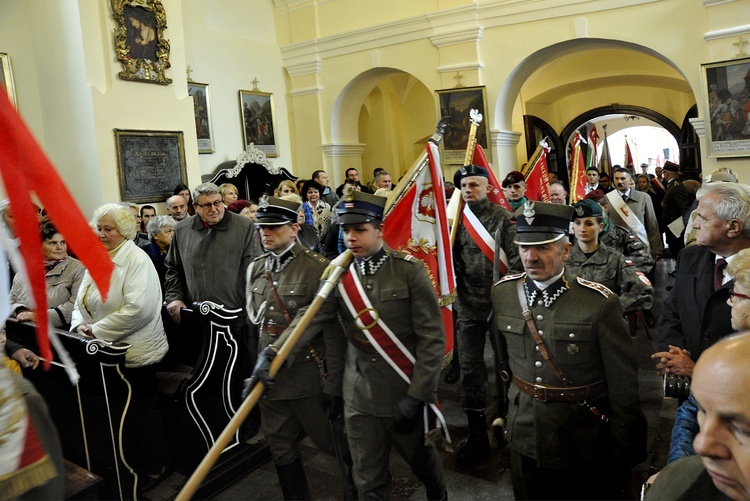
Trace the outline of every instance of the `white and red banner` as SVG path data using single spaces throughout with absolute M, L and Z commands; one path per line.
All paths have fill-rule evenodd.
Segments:
M 592 125 L 590 131 L 589 129 L 588 138 L 587 160 L 586 163 L 587 169 L 591 167 L 597 167 L 598 151 L 597 145 L 598 145 L 599 136 L 595 125 Z
M 408 186 L 386 217 L 384 224 L 384 239 L 391 248 L 411 254 L 425 263 L 441 307 L 442 316 L 446 334 L 446 354 L 453 349 L 453 334 L 452 303 L 455 298 L 455 276 L 446 213 L 445 189 L 440 169 L 440 160 L 438 147 L 429 141 L 426 146 L 426 159 L 417 162 L 414 169 L 405 176 L 405 180 L 401 184 Z
M 493 203 L 513 212 L 505 196 L 501 182 L 499 182 L 495 176 L 492 168 L 488 162 L 481 146 L 477 143 L 474 150 L 473 161 L 474 164 L 485 168 L 489 175 L 489 184 L 493 187 L 492 191 L 488 193 L 488 199 Z M 455 187 L 460 190 L 460 186 Z
M 583 140 L 580 132 L 576 131 L 573 143 L 573 147 L 570 160 L 570 205 L 574 204 L 580 200 L 584 199 L 586 195 L 586 188 L 587 182 L 585 160 L 582 154 L 581 144 Z
M 530 161 L 524 174 L 526 181 L 527 189 L 525 195 L 529 200 L 534 201 L 550 202 L 549 186 L 549 172 L 547 158 L 550 149 L 545 141 L 541 141 Z

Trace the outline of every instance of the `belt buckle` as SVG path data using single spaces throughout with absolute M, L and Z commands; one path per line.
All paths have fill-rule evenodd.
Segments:
M 546 386 L 534 384 L 534 398 L 541 401 L 544 403 L 548 402 L 547 401 L 547 388 Z M 542 395 L 544 395 L 540 397 L 539 389 L 540 390 L 542 390 Z

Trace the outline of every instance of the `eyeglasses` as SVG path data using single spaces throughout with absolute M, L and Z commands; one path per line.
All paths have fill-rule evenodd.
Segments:
M 742 293 L 736 293 L 732 288 L 729 292 L 730 296 L 730 302 L 734 302 L 735 298 L 742 299 L 750 299 L 750 295 L 740 294 Z
M 221 200 L 217 200 L 212 203 L 198 204 L 196 203 L 195 205 L 204 209 L 210 209 L 211 207 L 218 208 L 223 206 L 223 202 Z

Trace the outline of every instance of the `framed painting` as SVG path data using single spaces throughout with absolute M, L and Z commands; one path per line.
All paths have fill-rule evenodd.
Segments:
M 213 136 L 210 109 L 209 84 L 188 81 L 188 93 L 193 97 L 194 103 L 194 116 L 199 154 L 214 152 Z
M 750 57 L 702 65 L 703 81 L 703 91 L 706 114 L 708 157 L 731 157 L 750 156 L 750 106 Z
M 160 0 L 110 0 L 114 12 L 113 17 L 118 25 L 115 31 L 115 48 L 116 56 L 122 65 L 122 71 L 117 75 L 122 79 L 167 85 L 171 83 L 171 79 L 166 77 L 165 72 L 169 67 L 170 45 L 164 34 L 166 27 L 166 12 Z
M 184 144 L 184 135 L 182 131 L 158 131 L 114 129 L 117 153 L 118 175 L 122 200 L 137 203 L 162 202 L 172 195 L 174 187 L 178 184 L 187 184 Z
M 243 147 L 246 151 L 248 146 L 252 144 L 270 158 L 279 156 L 275 136 L 275 118 L 272 94 L 258 91 L 239 90 L 241 127 L 243 136 Z
M 476 109 L 484 118 L 477 129 L 477 141 L 483 148 L 488 161 L 491 161 L 491 152 L 488 147 L 487 134 L 486 94 L 484 86 L 436 90 L 438 118 L 449 116 L 450 120 L 441 144 L 441 157 L 444 164 L 462 164 L 465 157 L 471 123 L 469 114 L 472 109 Z
M 0 84 L 8 96 L 12 104 L 17 108 L 17 103 L 13 79 L 10 63 L 10 58 L 8 54 L 0 52 Z

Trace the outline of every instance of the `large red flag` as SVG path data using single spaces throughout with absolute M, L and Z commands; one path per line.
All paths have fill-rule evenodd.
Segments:
M 586 165 L 587 169 L 591 167 L 597 167 L 598 161 L 597 163 L 598 155 L 597 147 L 599 136 L 595 125 L 592 125 L 588 135 L 588 141 L 587 158 Z
M 570 204 L 573 204 L 586 197 L 586 186 L 587 182 L 585 162 L 582 154 L 581 147 L 582 138 L 580 132 L 576 131 L 574 139 L 570 162 Z
M 547 162 L 547 156 L 550 149 L 546 142 L 542 141 L 537 148 L 532 157 L 524 174 L 526 181 L 527 189 L 525 195 L 529 200 L 534 201 L 550 202 L 548 165 Z
M 107 295 L 113 265 L 105 249 L 90 227 L 61 179 L 4 92 L 0 92 L 0 171 L 15 219 L 15 231 L 20 241 L 20 249 L 36 306 L 37 340 L 46 368 L 52 359 L 48 326 L 45 274 L 37 214 L 31 199 L 31 192 L 35 193 L 44 206 L 46 212 L 77 256 L 84 264 L 92 276 L 103 296 Z M 56 342 L 56 337 L 51 337 L 60 354 L 64 356 Z M 69 373 L 74 374 L 74 370 L 70 367 Z
M 488 195 L 488 199 L 494 204 L 499 205 L 512 212 L 513 212 L 504 194 L 501 183 L 497 179 L 495 176 L 492 168 L 487 160 L 482 148 L 478 142 L 475 146 L 473 158 L 473 163 L 486 169 L 489 175 L 489 184 L 494 188 Z M 460 186 L 456 188 L 460 190 Z
M 446 355 L 453 349 L 453 330 L 452 303 L 455 299 L 455 280 L 453 262 L 447 220 L 445 190 L 442 176 L 440 172 L 440 160 L 438 146 L 429 140 L 426 147 L 426 152 L 407 175 L 402 183 L 406 187 L 386 217 L 384 224 L 384 238 L 390 247 L 410 254 L 422 260 L 427 268 L 439 301 L 446 334 Z
M 631 150 L 629 146 L 628 140 L 626 134 L 625 137 L 625 162 L 624 166 L 626 167 L 630 165 L 634 165 L 634 161 Z

